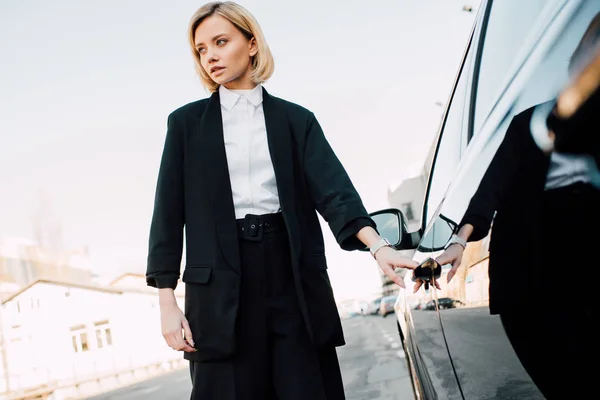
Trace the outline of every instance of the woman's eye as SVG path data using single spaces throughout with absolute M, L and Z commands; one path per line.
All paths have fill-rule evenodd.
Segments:
M 206 50 L 203 48 L 199 48 L 198 51 L 199 54 L 201 54 L 205 53 Z
M 228 41 L 224 39 L 220 39 L 216 42 L 218 46 L 219 44 L 219 46 L 224 44 Z

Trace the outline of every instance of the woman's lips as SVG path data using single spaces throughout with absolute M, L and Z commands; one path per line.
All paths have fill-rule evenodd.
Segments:
M 212 71 L 212 75 L 218 76 L 222 74 L 225 68 L 226 67 L 216 67 L 211 70 Z

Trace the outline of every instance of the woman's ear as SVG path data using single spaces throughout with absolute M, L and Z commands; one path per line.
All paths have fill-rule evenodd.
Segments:
M 258 48 L 257 43 L 255 37 L 252 37 L 250 40 L 249 44 L 250 54 L 251 57 L 255 56 L 258 52 Z

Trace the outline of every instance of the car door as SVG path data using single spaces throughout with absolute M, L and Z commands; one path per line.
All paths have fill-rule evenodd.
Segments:
M 483 43 L 472 112 L 472 139 L 447 191 L 436 220 L 441 220 L 452 226 L 459 222 L 488 165 L 504 135 L 513 116 L 528 108 L 552 99 L 567 82 L 567 64 L 572 53 L 593 16 L 600 10 L 600 0 L 523 2 L 516 0 L 504 0 L 491 2 L 488 26 Z M 498 316 L 490 314 L 488 307 L 488 235 L 485 239 L 469 245 L 458 273 L 450 284 L 446 284 L 444 267 L 440 281 L 442 290 L 432 289 L 436 298 L 446 297 L 458 300 L 465 305 L 455 308 L 437 308 L 444 336 L 461 391 L 466 399 L 506 399 L 513 398 L 544 399 L 521 365 L 506 336 Z M 439 254 L 444 237 L 434 244 L 430 256 Z
M 409 364 L 413 374 L 415 386 L 419 398 L 432 399 L 462 399 L 462 395 L 452 366 L 439 318 L 434 303 L 435 299 L 434 292 L 430 289 L 413 293 L 410 276 L 405 276 L 407 289 L 401 291 L 398 297 L 396 314 L 400 333 L 403 337 Z M 473 72 L 475 67 L 475 56 L 482 30 L 487 1 L 483 1 L 475 20 L 474 27 L 463 57 L 440 129 L 426 167 L 429 176 L 427 193 L 422 216 L 422 227 L 428 226 L 427 221 L 434 221 L 433 216 L 444 195 L 455 169 L 458 165 L 467 141 L 467 121 L 465 117 L 470 107 Z M 417 261 L 427 256 L 422 247 L 427 247 L 433 236 L 451 234 L 438 222 L 431 222 L 436 227 L 429 226 L 426 234 L 415 254 Z

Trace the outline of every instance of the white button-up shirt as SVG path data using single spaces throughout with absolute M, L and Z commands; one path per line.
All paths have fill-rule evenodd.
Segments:
M 551 160 L 545 188 L 546 190 L 558 188 L 571 185 L 578 182 L 589 183 L 600 189 L 600 172 L 597 168 L 593 157 L 588 155 L 562 154 L 564 153 L 553 152 L 551 156 Z
M 238 219 L 244 218 L 248 214 L 263 214 L 279 212 L 280 206 L 275 174 L 268 146 L 266 126 L 262 102 L 263 98 L 262 85 L 257 85 L 253 90 L 229 90 L 221 85 L 219 89 L 225 146 L 236 217 Z
M 589 183 L 600 189 L 600 172 L 592 156 L 579 154 L 566 154 L 552 151 L 551 155 L 550 165 L 547 176 L 545 188 L 547 190 L 568 186 L 578 182 Z M 530 132 L 537 146 L 544 151 L 549 151 L 553 149 L 553 143 L 549 136 L 546 121 L 547 116 L 554 106 L 554 102 L 549 101 L 535 107 L 530 122 Z

